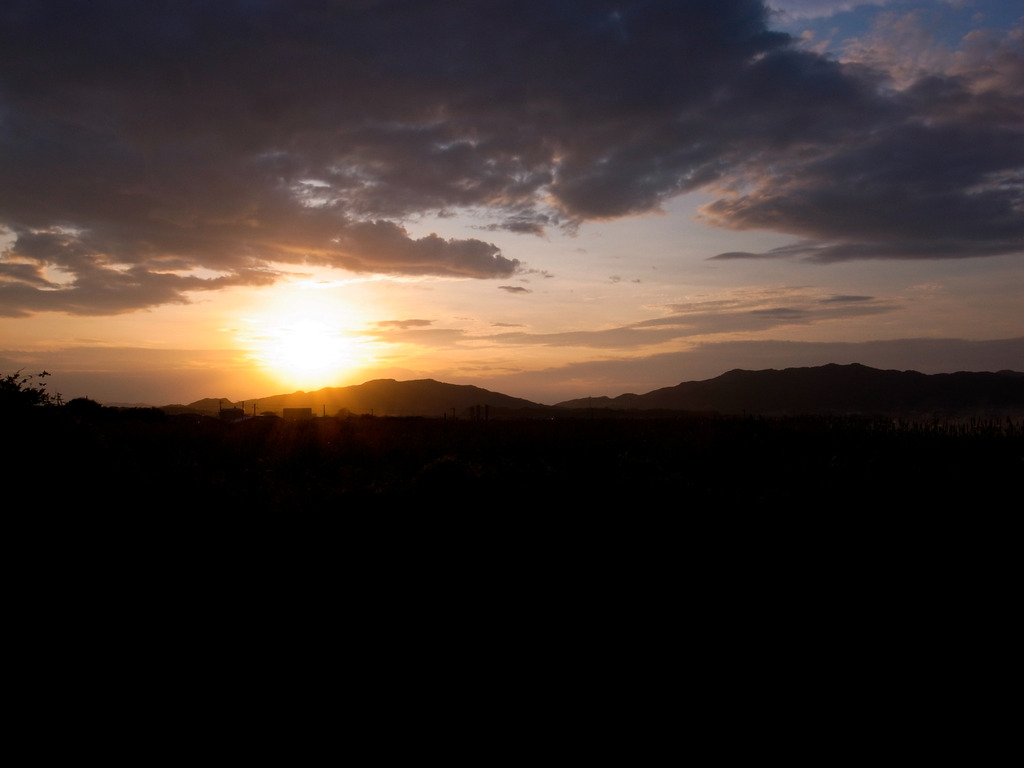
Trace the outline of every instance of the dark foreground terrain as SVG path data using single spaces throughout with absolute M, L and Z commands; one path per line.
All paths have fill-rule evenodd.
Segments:
M 1 457 L 9 492 L 32 508 L 113 511 L 179 510 L 184 513 L 225 514 L 295 511 L 344 516 L 379 510 L 432 514 L 458 510 L 485 513 L 515 509 L 527 515 L 618 511 L 630 515 L 683 511 L 691 516 L 786 510 L 819 511 L 862 509 L 869 514 L 883 508 L 991 510 L 1014 508 L 1024 470 L 1024 421 L 1010 417 L 910 422 L 891 417 L 755 417 L 679 414 L 645 418 L 474 419 L 318 418 L 298 423 L 263 417 L 228 424 L 213 418 L 169 416 L 155 409 L 94 408 L 86 414 L 46 407 L 8 419 Z
M 744 685 L 767 694 L 793 684 L 794 670 L 806 670 L 797 691 L 815 699 L 845 673 L 872 697 L 894 683 L 948 700 L 948 659 L 964 658 L 972 676 L 1000 680 L 994 648 L 1010 642 L 1019 544 L 1020 482 L 1024 468 L 1024 422 L 1000 419 L 945 424 L 861 418 L 668 415 L 648 418 L 464 419 L 320 418 L 302 422 L 258 418 L 241 422 L 107 409 L 75 415 L 66 408 L 37 409 L 7 421 L 3 443 L 5 549 L 13 594 L 31 607 L 17 629 L 52 657 L 94 669 L 94 658 L 66 654 L 90 633 L 120 658 L 133 643 L 177 675 L 192 664 L 186 648 L 212 664 L 238 658 L 240 676 L 251 679 L 287 632 L 304 648 L 287 656 L 303 663 L 307 644 L 330 643 L 332 655 L 355 639 L 354 664 L 381 657 L 411 681 L 468 665 L 472 676 L 504 666 L 542 691 L 549 671 L 585 693 L 606 691 L 609 658 L 631 679 L 663 682 L 666 674 L 709 674 L 714 695 L 733 697 Z M 693 653 L 695 664 L 677 665 L 681 648 Z M 150 652 L 149 638 L 168 638 L 168 646 Z M 207 647 L 225 626 L 230 642 Z M 102 627 L 119 627 L 112 640 Z

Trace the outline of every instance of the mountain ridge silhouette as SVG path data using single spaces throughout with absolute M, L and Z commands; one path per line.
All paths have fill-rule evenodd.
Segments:
M 479 407 L 510 410 L 554 408 L 471 385 L 450 384 L 430 379 L 400 381 L 393 379 L 373 379 L 361 384 L 338 387 L 327 387 L 308 392 L 304 391 L 276 395 L 245 401 L 231 401 L 226 398 L 206 398 L 186 405 L 163 406 L 164 411 L 190 411 L 213 414 L 227 408 L 240 408 L 248 415 L 270 412 L 280 413 L 286 408 L 309 408 L 314 415 L 337 415 L 340 411 L 358 415 L 439 417 L 450 415 L 460 415 L 468 409 Z
M 895 413 L 912 412 L 1017 410 L 1024 409 L 1024 374 L 1012 371 L 925 374 L 914 371 L 881 370 L 854 363 L 845 365 L 834 364 L 812 367 L 757 370 L 734 369 L 712 379 L 686 382 L 652 391 L 642 395 L 626 394 L 595 403 L 583 398 L 558 403 L 563 408 L 603 407 L 626 410 L 647 410 L 654 409 L 776 414 L 793 413 Z
M 308 408 L 313 416 L 343 414 L 416 417 L 525 415 L 552 416 L 588 409 L 592 411 L 682 411 L 763 414 L 991 412 L 1024 412 L 1024 373 L 1011 370 L 925 374 L 914 371 L 882 370 L 856 363 L 843 365 L 833 363 L 815 367 L 758 370 L 734 369 L 710 379 L 686 382 L 640 394 L 578 398 L 547 405 L 469 385 L 450 384 L 432 379 L 407 380 L 373 379 L 361 384 L 276 395 L 244 401 L 231 401 L 227 398 L 207 398 L 185 405 L 164 405 L 161 410 L 215 415 L 226 408 L 239 409 L 244 415 L 281 414 L 285 408 Z

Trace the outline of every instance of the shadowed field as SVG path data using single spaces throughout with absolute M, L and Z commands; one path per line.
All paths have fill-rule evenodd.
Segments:
M 170 417 L 155 409 L 96 408 L 74 416 L 65 409 L 41 409 L 10 421 L 2 457 L 12 482 L 21 489 L 113 509 L 181 508 L 238 511 L 307 511 L 340 514 L 375 509 L 480 510 L 517 506 L 525 513 L 601 510 L 637 513 L 677 511 L 700 515 L 723 510 L 777 509 L 822 510 L 860 505 L 869 512 L 879 504 L 1001 505 L 1024 469 L 1024 425 L 1010 418 L 949 423 L 846 417 L 729 417 L 693 414 L 648 418 L 576 418 L 475 421 L 461 419 L 319 418 L 297 423 L 263 417 L 229 424 L 212 418 Z

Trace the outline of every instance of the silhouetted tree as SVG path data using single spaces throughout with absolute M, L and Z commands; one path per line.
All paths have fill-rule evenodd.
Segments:
M 83 397 L 79 397 L 68 401 L 64 407 L 65 412 L 72 414 L 79 417 L 93 417 L 99 414 L 103 411 L 103 406 L 99 403 L 89 398 Z
M 45 383 L 35 383 L 33 379 L 42 379 L 50 375 L 46 370 L 34 375 L 24 375 L 20 371 L 0 377 L 0 410 L 4 412 L 38 406 L 49 406 L 55 404 L 55 400 L 59 399 L 59 394 L 55 397 L 46 391 Z

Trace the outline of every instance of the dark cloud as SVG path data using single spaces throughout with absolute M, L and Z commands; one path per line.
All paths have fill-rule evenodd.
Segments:
M 844 303 L 867 302 L 872 301 L 875 297 L 856 295 L 837 295 L 821 299 L 821 303 Z
M 74 280 L 65 286 L 40 277 L 36 268 L 22 264 L 13 264 L 14 269 L 0 270 L 0 316 L 19 317 L 42 311 L 56 311 L 82 315 L 112 315 L 134 311 L 156 305 L 172 303 L 187 303 L 189 293 L 216 290 L 243 285 L 255 286 L 272 284 L 280 275 L 270 270 L 242 268 L 214 279 L 152 271 L 139 265 L 116 269 L 96 263 L 91 259 L 84 259 L 70 268 L 75 274 Z M 17 273 L 34 270 L 28 277 Z
M 876 132 L 839 146 L 818 148 L 813 157 L 793 161 L 786 177 L 764 171 L 750 192 L 710 203 L 703 210 L 714 224 L 742 229 L 768 229 L 807 235 L 807 241 L 760 254 L 725 253 L 714 257 L 724 259 L 745 256 L 796 256 L 819 262 L 874 258 L 959 258 L 1024 252 L 1024 122 L 1018 127 L 978 124 L 917 124 L 883 125 Z
M 434 234 L 418 239 L 411 238 L 405 229 L 389 221 L 359 222 L 347 227 L 341 235 L 332 239 L 330 247 L 310 259 L 356 271 L 375 271 L 399 274 L 428 274 L 480 278 L 506 276 L 514 273 L 518 266 L 518 261 L 505 258 L 494 245 L 474 239 L 454 240 L 441 238 Z
M 841 123 L 804 131 L 801 141 L 781 142 L 773 156 L 745 160 L 746 167 L 734 171 L 735 190 L 702 208 L 709 224 L 736 229 L 766 229 L 803 235 L 803 241 L 761 253 L 728 252 L 713 258 L 795 257 L 822 263 L 860 259 L 947 259 L 1024 253 L 1024 35 L 1011 30 L 999 38 L 991 32 L 967 34 L 962 49 L 936 58 L 938 70 L 909 77 L 897 71 L 901 55 L 913 60 L 915 51 L 871 48 L 872 69 L 850 63 L 839 70 L 844 82 L 866 86 L 840 100 L 847 108 L 859 102 L 866 107 L 858 116 L 845 111 Z M 904 83 L 885 78 L 885 56 L 893 57 L 893 78 L 904 77 Z
M 496 0 L 487 3 L 399 0 L 339 4 L 322 0 L 206 3 L 6 0 L 0 13 L 0 222 L 11 244 L 0 260 L 0 305 L 7 314 L 38 311 L 114 312 L 185 299 L 193 291 L 273 280 L 280 265 L 317 263 L 356 271 L 507 279 L 523 266 L 489 242 L 411 236 L 401 223 L 409 217 L 466 210 L 487 212 L 495 231 L 529 234 L 653 210 L 669 198 L 696 189 L 720 189 L 720 198 L 705 209 L 706 221 L 719 227 L 775 229 L 805 238 L 789 255 L 825 262 L 857 258 L 953 258 L 1020 251 L 1024 192 L 1020 39 L 1000 40 L 996 54 L 900 89 L 890 87 L 878 67 L 846 65 L 797 48 L 789 36 L 770 30 L 772 14 L 756 0 L 681 3 L 671 0 Z

